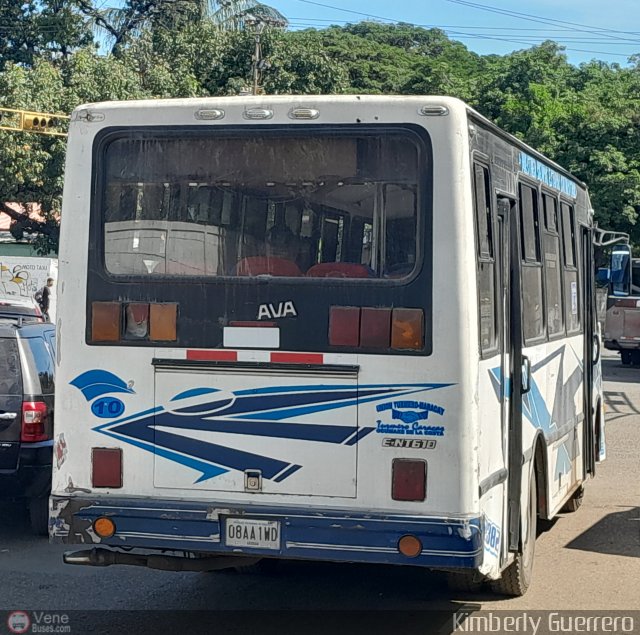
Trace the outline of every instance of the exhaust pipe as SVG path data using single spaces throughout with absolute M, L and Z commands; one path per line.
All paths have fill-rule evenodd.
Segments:
M 262 558 L 235 556 L 187 557 L 125 553 L 101 548 L 93 548 L 79 551 L 68 551 L 63 554 L 63 560 L 65 564 L 93 566 L 127 565 L 134 566 L 141 566 L 153 569 L 178 572 L 183 571 L 191 571 L 202 572 L 219 570 L 255 564 Z

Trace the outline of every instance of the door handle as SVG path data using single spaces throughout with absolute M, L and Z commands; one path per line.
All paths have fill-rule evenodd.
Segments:
M 524 356 L 522 358 L 521 383 L 521 391 L 523 395 L 529 392 L 531 388 L 531 363 L 528 357 Z
M 6 412 L 1 414 L 0 415 L 0 420 L 11 420 L 15 419 L 18 415 L 14 412 Z

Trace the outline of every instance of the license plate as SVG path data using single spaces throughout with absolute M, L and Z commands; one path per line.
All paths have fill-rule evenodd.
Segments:
M 280 550 L 280 521 L 240 518 L 227 518 L 225 524 L 225 541 L 227 546 L 236 547 L 243 547 Z

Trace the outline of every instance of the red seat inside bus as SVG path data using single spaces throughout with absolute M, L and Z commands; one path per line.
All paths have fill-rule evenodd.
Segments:
M 237 263 L 235 272 L 237 276 L 248 276 L 267 275 L 278 276 L 299 277 L 303 275 L 298 266 L 291 260 L 275 257 L 256 256 L 244 258 Z
M 317 264 L 311 267 L 306 274 L 309 277 L 353 278 L 366 278 L 370 277 L 369 271 L 367 267 L 358 263 L 351 263 L 331 262 Z

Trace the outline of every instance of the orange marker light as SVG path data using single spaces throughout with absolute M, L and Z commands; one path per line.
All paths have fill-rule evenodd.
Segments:
M 391 345 L 393 349 L 402 350 L 421 350 L 424 346 L 424 315 L 421 309 L 398 308 L 393 310 L 392 315 L 391 340 Z
M 422 543 L 418 538 L 412 535 L 405 535 L 398 541 L 398 549 L 401 554 L 407 557 L 412 558 L 419 556 L 422 551 Z
M 150 305 L 150 340 L 155 341 L 177 341 L 177 303 L 156 303 Z
M 115 524 L 110 518 L 104 517 L 99 517 L 94 521 L 93 526 L 94 532 L 101 538 L 110 538 L 115 534 L 116 530 Z
M 108 341 L 119 341 L 121 328 L 121 305 L 117 302 L 92 302 L 92 323 L 91 338 L 93 342 Z

